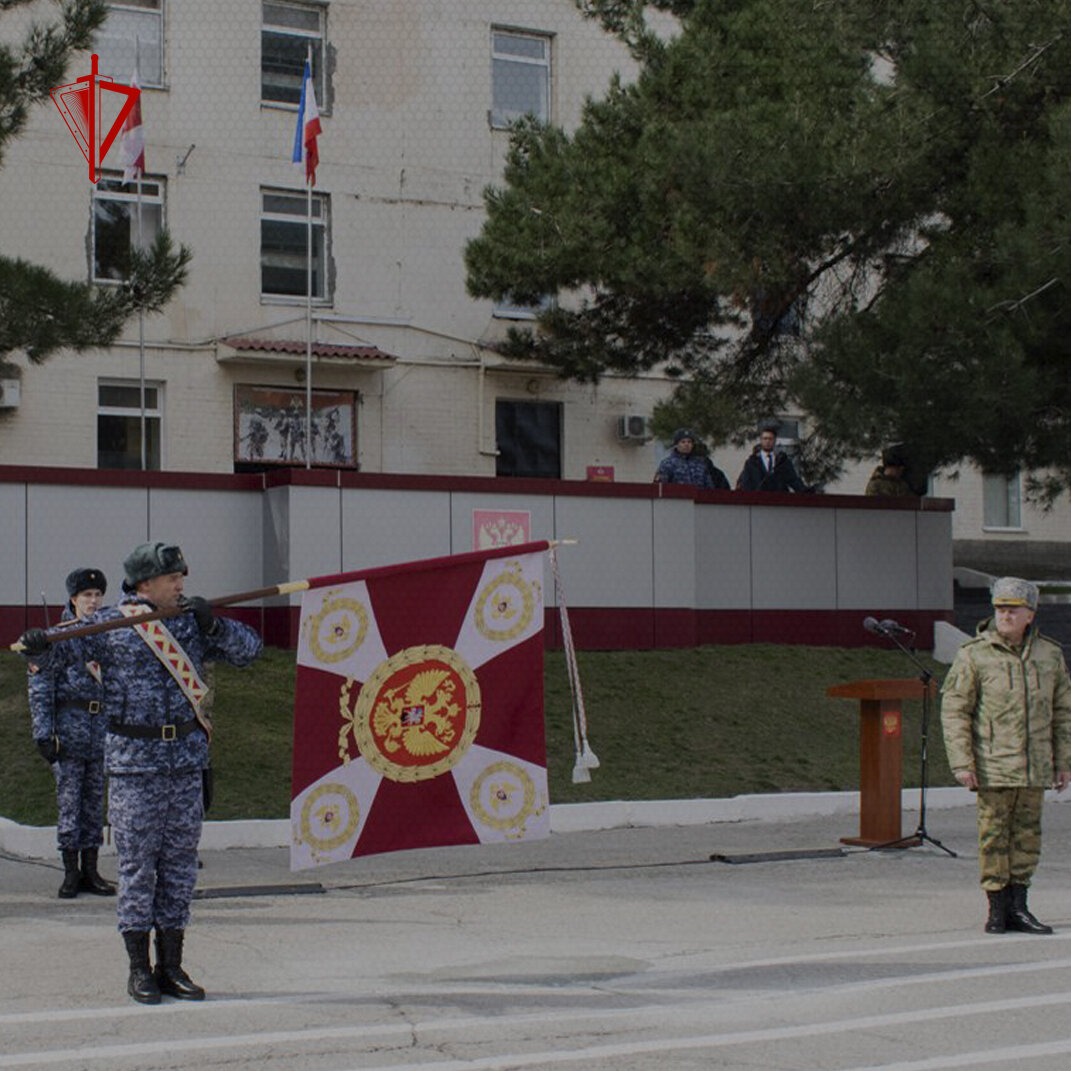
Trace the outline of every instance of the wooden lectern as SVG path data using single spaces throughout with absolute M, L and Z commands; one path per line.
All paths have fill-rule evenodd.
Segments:
M 860 833 L 858 837 L 841 837 L 841 843 L 871 847 L 886 845 L 904 847 L 917 846 L 920 842 L 913 838 L 903 838 L 901 830 L 902 746 L 902 703 L 908 699 L 922 699 L 924 690 L 920 679 L 895 679 L 891 680 L 860 680 L 828 688 L 826 694 L 831 697 L 860 700 Z

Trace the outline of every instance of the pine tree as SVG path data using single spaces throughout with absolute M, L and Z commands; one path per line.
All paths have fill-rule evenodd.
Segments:
M 613 82 L 601 100 L 589 102 L 574 133 L 526 120 L 514 128 L 503 185 L 485 191 L 486 225 L 465 251 L 471 294 L 529 302 L 558 297 L 539 317 L 537 332 L 513 330 L 503 348 L 581 380 L 658 368 L 681 378 L 674 398 L 656 412 L 656 430 L 687 422 L 716 443 L 743 436 L 760 417 L 802 406 L 811 419 L 808 477 L 829 478 L 844 458 L 874 454 L 883 443 L 906 440 L 926 468 L 970 459 L 988 471 L 1043 470 L 1048 491 L 1071 485 L 1071 111 L 1071 5 L 1065 0 L 850 0 L 808 4 L 787 0 L 578 0 L 585 12 L 623 40 L 641 67 L 634 83 Z M 677 19 L 675 32 L 655 34 L 648 25 L 652 8 Z

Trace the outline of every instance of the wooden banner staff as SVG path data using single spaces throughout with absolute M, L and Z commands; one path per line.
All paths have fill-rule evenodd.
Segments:
M 70 627 L 47 637 L 50 643 L 88 636 L 176 616 L 189 611 L 188 604 L 174 609 L 152 611 L 128 617 L 117 617 L 87 625 Z M 209 606 L 216 607 L 238 604 L 276 596 L 281 596 L 309 590 L 311 586 L 310 580 L 297 580 L 250 591 L 228 595 L 206 600 Z M 576 545 L 577 540 L 546 540 L 550 547 L 561 545 Z M 21 652 L 25 649 L 23 644 L 17 642 L 8 646 L 11 651 Z
M 189 604 L 185 603 L 175 609 L 149 611 L 128 617 L 118 617 L 86 625 L 68 627 L 47 637 L 50 643 L 92 635 L 141 624 L 156 620 L 174 617 L 189 611 Z M 300 580 L 205 600 L 209 606 L 216 607 L 237 604 L 275 596 L 287 595 L 309 589 L 311 583 L 307 580 Z M 11 651 L 20 652 L 25 649 L 23 644 L 17 642 L 8 646 Z

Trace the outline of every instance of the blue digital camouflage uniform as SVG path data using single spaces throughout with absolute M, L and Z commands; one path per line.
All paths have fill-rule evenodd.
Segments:
M 48 658 L 28 663 L 28 690 L 33 740 L 38 741 L 55 737 L 59 746 L 59 758 L 52 766 L 57 788 L 57 840 L 60 851 L 83 851 L 98 848 L 102 842 L 104 779 L 104 753 L 106 721 L 102 707 L 103 690 L 92 644 L 85 639 L 77 638 L 53 644 Z M 57 633 L 77 620 L 65 610 L 62 624 L 52 631 Z
M 714 489 L 714 484 L 705 458 L 692 454 L 685 455 L 675 448 L 660 462 L 656 475 L 656 481 L 664 483 L 691 484 L 701 488 Z
M 202 822 L 202 770 L 208 765 L 208 740 L 200 728 L 171 740 L 133 738 L 108 731 L 106 745 L 106 766 L 110 779 L 109 813 L 118 855 L 118 926 L 119 932 L 185 929 L 189 919 L 189 907 L 196 879 L 197 851 Z M 176 726 L 180 730 L 195 717 L 190 700 L 134 627 L 114 630 L 97 636 L 105 669 L 105 704 L 109 723 L 150 727 Z M 219 617 L 220 633 L 210 638 L 201 634 L 190 612 L 163 621 L 200 675 L 207 661 L 224 661 L 240 667 L 251 663 L 261 650 L 261 639 L 250 627 Z M 96 619 L 114 618 L 120 612 L 113 608 L 96 614 Z M 152 605 L 136 596 L 127 596 L 119 603 Z

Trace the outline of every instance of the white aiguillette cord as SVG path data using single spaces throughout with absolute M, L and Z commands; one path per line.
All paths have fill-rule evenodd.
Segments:
M 576 656 L 557 558 L 555 546 L 551 544 L 549 551 L 561 624 L 563 645 L 572 703 L 575 755 L 575 761 L 572 777 L 573 783 L 591 782 L 590 770 L 598 768 L 600 764 L 587 739 L 587 721 Z

